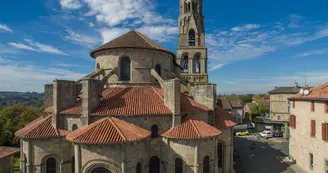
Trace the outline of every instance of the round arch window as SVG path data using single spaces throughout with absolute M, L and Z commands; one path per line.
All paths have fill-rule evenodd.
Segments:
M 93 173 L 112 173 L 107 169 L 102 167 L 98 167 L 94 169 L 90 172 Z

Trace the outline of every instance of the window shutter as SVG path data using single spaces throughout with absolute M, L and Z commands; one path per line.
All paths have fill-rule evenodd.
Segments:
M 328 103 L 326 103 L 325 106 L 325 113 L 328 113 Z
M 326 137 L 326 124 L 324 123 L 322 123 L 322 140 L 326 141 L 327 140 Z
M 311 103 L 311 112 L 314 112 L 315 111 L 314 102 L 313 100 Z
M 311 136 L 314 137 L 315 137 L 315 120 L 311 120 Z
M 295 101 L 293 99 L 292 103 L 292 107 L 295 108 Z
M 296 130 L 296 117 L 297 116 L 293 115 L 293 126 Z
M 293 115 L 290 115 L 290 127 L 294 128 L 293 127 Z

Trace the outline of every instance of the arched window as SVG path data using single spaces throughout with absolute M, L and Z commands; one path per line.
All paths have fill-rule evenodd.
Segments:
M 210 173 L 209 157 L 210 156 L 206 156 L 203 161 L 203 173 Z
M 72 127 L 72 131 L 74 131 L 78 129 L 78 126 L 75 124 L 73 124 Z
M 192 12 L 194 13 L 196 11 L 195 9 L 196 5 L 195 7 L 195 2 L 192 2 Z
M 122 57 L 120 61 L 120 80 L 123 81 L 130 81 L 130 75 L 131 61 L 129 57 Z
M 185 55 L 183 59 L 183 71 L 184 73 L 188 73 L 188 55 Z
M 192 28 L 189 32 L 189 39 L 188 40 L 189 46 L 195 46 L 195 32 Z
M 136 169 L 136 173 L 142 173 L 142 170 L 141 163 L 138 163 Z
M 53 158 L 48 158 L 46 162 L 46 173 L 56 173 L 56 168 L 57 164 L 55 159 Z
M 184 3 L 184 13 L 188 12 L 187 11 L 187 3 Z
M 100 65 L 101 64 L 97 63 L 96 68 L 97 70 L 100 69 Z
M 223 147 L 222 143 L 218 143 L 217 150 L 218 164 L 218 168 L 222 168 L 223 166 Z
M 181 159 L 180 158 L 176 158 L 175 161 L 175 173 L 183 173 L 183 163 Z
M 160 159 L 156 156 L 154 156 L 150 159 L 149 164 L 149 173 L 160 173 Z
M 155 70 L 159 75 L 160 77 L 161 75 L 161 65 L 160 64 L 156 64 L 155 66 Z
M 201 70 L 200 55 L 196 55 L 195 58 L 195 73 L 199 74 L 201 71 Z
M 75 156 L 73 156 L 71 160 L 71 163 L 72 173 L 75 173 Z
M 112 173 L 110 171 L 102 167 L 98 167 L 94 169 L 90 172 L 93 173 Z
M 195 6 L 195 12 L 199 13 L 198 3 L 196 1 Z
M 188 11 L 186 12 L 190 12 L 190 8 L 192 7 L 190 7 L 191 5 L 189 1 L 188 6 Z
M 151 129 L 151 138 L 158 138 L 158 127 L 156 124 L 152 126 Z

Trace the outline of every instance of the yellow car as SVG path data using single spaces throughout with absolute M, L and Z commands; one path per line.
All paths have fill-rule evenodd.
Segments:
M 236 133 L 236 136 L 244 136 L 249 135 L 249 133 L 246 129 L 245 131 L 241 131 Z

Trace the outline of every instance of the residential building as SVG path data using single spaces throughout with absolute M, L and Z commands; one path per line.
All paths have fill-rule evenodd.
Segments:
M 90 53 L 91 57 L 95 59 L 95 70 L 83 78 L 77 81 L 56 80 L 51 84 L 45 85 L 45 104 L 47 116 L 41 117 L 15 133 L 17 137 L 21 139 L 21 173 L 53 173 L 57 172 L 66 173 L 162 173 L 166 172 L 175 173 L 233 173 L 233 128 L 236 124 L 231 120 L 232 116 L 216 105 L 216 84 L 208 83 L 207 76 L 207 50 L 205 46 L 205 39 L 204 18 L 202 14 L 202 0 L 187 1 L 180 0 L 179 31 L 179 49 L 176 55 L 137 31 L 131 31 L 101 46 Z
M 0 173 L 14 173 L 14 159 L 13 161 L 14 154 L 19 153 L 19 148 L 10 147 L 0 146 Z
M 321 85 L 308 89 L 309 92 L 304 92 L 304 94 L 297 94 L 288 98 L 291 103 L 290 124 L 289 152 L 289 157 L 300 167 L 305 171 L 311 173 L 328 173 L 328 83 L 326 83 Z
M 239 124 L 243 123 L 244 115 L 244 107 L 240 102 L 236 100 L 218 99 L 217 101 L 219 106 L 226 111 L 232 115 L 234 122 L 235 122 Z

